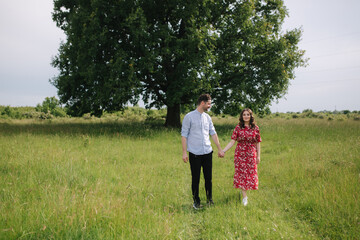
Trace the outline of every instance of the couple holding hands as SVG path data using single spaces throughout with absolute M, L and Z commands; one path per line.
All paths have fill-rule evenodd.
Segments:
M 261 139 L 259 129 L 255 123 L 252 111 L 247 108 L 242 111 L 240 115 L 239 122 L 232 133 L 231 140 L 225 148 L 221 149 L 218 137 L 210 116 L 206 113 L 211 106 L 211 98 L 209 94 L 203 94 L 198 98 L 197 107 L 194 111 L 190 112 L 184 117 L 181 130 L 183 155 L 182 158 L 185 163 L 190 162 L 190 166 L 192 178 L 193 209 L 197 209 L 201 208 L 199 194 L 199 186 L 201 167 L 203 168 L 203 173 L 205 181 L 205 186 L 207 201 L 208 205 L 213 205 L 212 194 L 212 155 L 213 151 L 211 146 L 210 135 L 218 149 L 218 156 L 222 158 L 229 149 L 237 142 L 234 158 L 235 171 L 234 178 L 234 187 L 242 190 L 242 202 L 245 207 L 248 203 L 247 190 L 254 190 L 258 189 L 257 165 L 260 161 L 260 145 Z

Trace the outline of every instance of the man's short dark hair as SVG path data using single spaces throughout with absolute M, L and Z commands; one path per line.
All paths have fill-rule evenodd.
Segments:
M 199 96 L 197 103 L 197 105 L 200 105 L 202 101 L 206 102 L 210 100 L 211 100 L 211 98 L 209 94 L 203 94 Z

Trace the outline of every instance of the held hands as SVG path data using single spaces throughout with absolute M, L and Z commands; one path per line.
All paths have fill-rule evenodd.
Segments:
M 223 158 L 225 156 L 225 152 L 223 150 L 219 150 L 218 153 L 218 157 Z

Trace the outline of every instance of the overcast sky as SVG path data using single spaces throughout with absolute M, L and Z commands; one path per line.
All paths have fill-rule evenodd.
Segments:
M 289 12 L 289 17 L 285 19 L 284 30 L 302 27 L 303 31 L 303 38 L 300 44 L 300 48 L 306 51 L 306 57 L 310 59 L 308 67 L 296 69 L 296 78 L 291 81 L 291 85 L 284 99 L 279 100 L 279 104 L 273 103 L 271 107 L 272 112 L 301 111 L 305 109 L 311 109 L 315 111 L 328 110 L 360 110 L 360 16 L 358 12 L 360 5 L 360 0 L 284 0 Z M 0 105 L 21 106 L 35 106 L 43 101 L 45 97 L 57 96 L 56 88 L 49 83 L 49 79 L 57 75 L 58 71 L 50 65 L 52 57 L 56 55 L 61 40 L 65 40 L 65 36 L 52 20 L 51 15 L 53 4 L 51 0 L 0 0 Z

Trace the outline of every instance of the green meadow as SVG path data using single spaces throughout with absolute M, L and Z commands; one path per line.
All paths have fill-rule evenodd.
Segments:
M 213 197 L 215 206 L 196 211 L 192 208 L 190 165 L 182 162 L 180 130 L 163 128 L 163 120 L 116 119 L 89 118 L 59 118 L 47 120 L 21 119 L 0 119 L 0 239 L 282 239 L 360 239 L 360 121 L 349 119 L 335 120 L 307 118 L 257 118 L 263 141 L 261 145 L 261 162 L 259 166 L 259 190 L 249 192 L 249 205 L 245 207 L 240 204 L 239 191 L 232 187 L 234 169 L 233 162 L 234 146 L 223 159 L 218 158 L 215 149 L 213 163 Z M 213 120 L 223 148 L 228 143 L 232 132 L 237 123 L 237 118 L 226 116 L 214 116 Z M 205 201 L 204 182 L 202 177 L 200 184 L 200 197 Z

